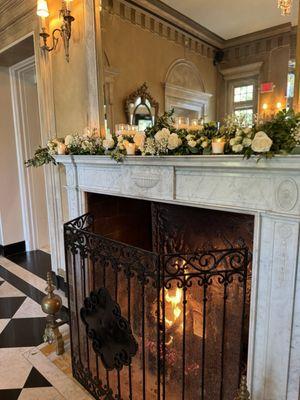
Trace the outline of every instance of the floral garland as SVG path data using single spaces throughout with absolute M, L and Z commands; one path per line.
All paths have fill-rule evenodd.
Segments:
M 143 132 L 138 132 L 133 135 L 110 135 L 103 140 L 96 130 L 85 129 L 82 135 L 77 134 L 69 135 L 61 139 L 56 138 L 49 141 L 46 147 L 40 147 L 31 159 L 24 164 L 37 167 L 51 162 L 56 164 L 54 156 L 59 154 L 82 155 L 109 155 L 118 162 L 123 160 L 129 154 L 158 156 L 163 155 L 194 155 L 211 154 L 213 140 L 219 139 L 225 142 L 225 154 L 240 154 L 247 158 L 252 156 L 270 158 L 277 154 L 290 154 L 296 146 L 300 144 L 300 115 L 291 110 L 285 110 L 280 112 L 268 121 L 257 120 L 252 127 L 247 127 L 244 119 L 233 115 L 227 117 L 220 130 L 216 122 L 205 123 L 195 130 L 179 129 L 174 128 L 173 111 L 166 113 L 159 118 L 154 126 L 148 128 Z

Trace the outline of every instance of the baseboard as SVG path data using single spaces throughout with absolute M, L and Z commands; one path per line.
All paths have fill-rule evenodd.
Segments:
M 65 294 L 67 298 L 68 296 L 68 286 L 63 277 L 60 276 L 56 274 L 52 270 L 52 277 L 54 284 L 58 290 L 62 290 Z
M 0 245 L 0 255 L 4 256 L 4 257 L 19 253 L 25 252 L 26 250 L 26 245 L 25 241 L 22 241 L 20 242 L 4 246 L 2 245 Z

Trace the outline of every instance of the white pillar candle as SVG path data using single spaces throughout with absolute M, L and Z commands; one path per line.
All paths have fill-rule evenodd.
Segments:
M 58 143 L 57 146 L 57 154 L 60 155 L 65 155 L 66 153 L 66 145 L 63 143 Z
M 127 154 L 128 155 L 135 155 L 136 147 L 135 143 L 127 143 L 125 146 Z
M 221 138 L 219 139 L 214 139 L 212 142 L 212 153 L 215 154 L 224 154 L 225 142 L 225 140 Z

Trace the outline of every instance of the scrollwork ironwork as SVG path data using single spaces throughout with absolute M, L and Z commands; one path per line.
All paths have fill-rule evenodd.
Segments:
M 81 318 L 85 325 L 87 334 L 92 341 L 93 349 L 100 357 L 104 366 L 108 370 L 120 370 L 125 366 L 129 366 L 133 357 L 137 354 L 138 345 L 132 333 L 131 327 L 126 319 L 121 314 L 120 305 L 114 302 L 106 288 L 101 288 L 96 292 L 92 292 L 89 297 L 85 299 L 84 306 L 80 312 Z

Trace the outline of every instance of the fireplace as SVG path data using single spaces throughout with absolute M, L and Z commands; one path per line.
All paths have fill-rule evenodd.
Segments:
M 156 202 L 89 193 L 87 197 L 87 207 L 90 212 L 65 224 L 65 240 L 68 280 L 70 291 L 71 331 L 73 372 L 75 377 L 97 399 L 150 400 L 155 399 L 180 400 L 233 400 L 241 374 L 246 372 L 247 359 L 251 281 L 251 259 L 253 247 L 254 220 L 252 216 Z

